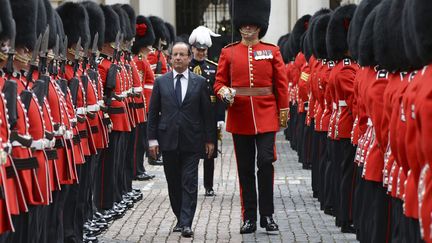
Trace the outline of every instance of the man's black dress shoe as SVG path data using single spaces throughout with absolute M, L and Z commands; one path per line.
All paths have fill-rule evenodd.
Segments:
M 144 181 L 152 179 L 156 176 L 152 175 L 150 175 L 145 172 L 144 173 L 136 175 L 135 180 L 142 181 Z
M 268 231 L 277 231 L 279 230 L 278 226 L 274 221 L 272 217 L 273 216 L 261 216 L 260 221 L 260 227 L 265 228 L 267 232 Z
M 341 232 L 344 233 L 356 233 L 356 231 L 353 226 L 349 225 L 343 225 L 341 228 Z
M 182 228 L 181 235 L 184 237 L 189 238 L 193 236 L 193 232 L 189 226 L 185 226 Z
M 177 223 L 173 228 L 173 232 L 181 232 L 183 228 L 183 226 L 182 228 L 178 222 Z
M 156 160 L 152 158 L 150 158 L 149 157 L 148 162 L 150 165 L 161 166 L 163 165 L 163 162 L 160 158 Z
M 205 196 L 215 196 L 215 193 L 213 189 L 211 188 L 207 189 L 205 191 Z
M 247 234 L 252 233 L 256 231 L 256 222 L 255 222 L 251 220 L 245 220 L 243 224 L 240 229 L 240 234 Z

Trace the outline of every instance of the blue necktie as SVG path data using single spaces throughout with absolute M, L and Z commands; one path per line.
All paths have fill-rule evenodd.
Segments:
M 180 80 L 183 76 L 183 74 L 177 74 L 176 77 L 176 79 L 175 92 L 178 103 L 178 104 L 182 104 L 182 91 L 181 82 Z

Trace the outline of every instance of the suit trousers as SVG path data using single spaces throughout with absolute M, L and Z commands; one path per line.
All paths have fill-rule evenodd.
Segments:
M 204 164 L 203 168 L 204 172 L 204 188 L 208 189 L 212 189 L 213 187 L 214 169 L 214 165 L 215 159 L 213 158 L 209 159 L 204 159 Z M 215 149 L 217 149 L 216 147 Z
M 187 226 L 191 227 L 195 212 L 197 203 L 198 181 L 198 166 L 201 153 L 195 152 L 189 152 L 177 150 L 175 151 L 161 151 L 164 158 L 164 162 L 163 166 L 168 186 L 168 189 L 171 206 L 180 226 Z
M 274 171 L 273 162 L 276 161 L 275 146 L 275 132 L 271 132 L 254 135 L 245 135 L 233 134 L 233 138 L 240 186 L 240 196 L 242 204 L 243 220 L 248 220 L 257 221 L 257 203 L 256 176 L 258 179 L 258 193 L 259 211 L 261 216 L 270 216 L 274 213 L 273 194 L 273 183 Z M 255 173 L 255 166 L 258 166 L 257 175 Z

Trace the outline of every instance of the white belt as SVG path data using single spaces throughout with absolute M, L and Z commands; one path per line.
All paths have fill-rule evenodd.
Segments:
M 344 100 L 339 100 L 339 107 L 346 107 L 347 105 L 346 101 Z
M 153 89 L 153 86 L 155 85 L 145 84 L 144 87 L 146 89 Z
M 142 93 L 143 89 L 142 87 L 133 87 L 132 90 L 133 93 L 137 94 L 138 93 Z
M 369 126 L 373 126 L 373 124 L 371 118 L 368 118 L 367 125 Z
M 76 110 L 76 114 L 79 115 L 85 115 L 86 113 L 86 107 L 78 107 Z
M 104 106 L 105 104 L 104 105 L 104 100 L 98 100 L 97 103 L 99 106 Z
M 72 139 L 73 137 L 73 132 L 70 130 L 66 130 L 64 134 L 64 138 L 67 139 Z
M 48 144 L 46 141 L 46 139 L 40 139 L 36 140 L 33 140 L 31 144 L 31 148 L 35 149 L 36 150 L 44 150 Z
M 119 94 L 115 94 L 116 96 L 122 98 L 126 98 L 127 97 L 127 93 L 126 92 L 122 92 Z
M 155 69 L 157 65 L 158 64 L 152 64 L 150 65 L 151 69 Z
M 334 101 L 332 104 L 333 105 L 333 109 L 336 110 L 337 109 L 337 105 Z
M 46 138 L 44 138 L 45 146 L 44 144 L 45 148 L 54 148 L 56 139 L 55 138 L 51 140 L 50 140 Z
M 63 125 L 61 125 L 57 131 L 54 131 L 54 136 L 62 136 L 64 134 L 66 127 Z
M 100 110 L 100 108 L 99 104 L 95 104 L 93 105 L 88 105 L 87 107 L 87 111 L 92 112 L 96 112 Z

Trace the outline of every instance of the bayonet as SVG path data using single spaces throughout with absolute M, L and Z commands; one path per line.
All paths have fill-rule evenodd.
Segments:
M 59 50 L 59 45 L 60 45 L 59 41 L 59 37 L 60 36 L 56 35 L 56 40 L 55 45 L 53 48 L 53 53 L 54 57 L 52 61 L 50 62 L 49 73 L 53 75 L 57 75 L 58 73 L 58 65 L 60 61 Z
M 39 55 L 40 53 L 40 57 L 47 57 L 48 50 L 49 38 L 49 25 L 48 25 L 42 37 L 41 47 L 40 50 Z
M 96 33 L 93 40 L 92 49 L 91 53 L 93 54 L 97 54 L 98 50 L 98 43 L 99 35 L 100 34 Z
M 81 38 L 80 36 L 77 43 L 76 43 L 74 59 L 74 68 L 73 66 L 74 72 L 74 76 L 76 76 L 76 72 L 78 71 L 79 65 L 80 52 L 82 48 L 81 43 Z
M 37 70 L 38 66 L 38 62 L 37 59 L 40 48 L 41 47 L 42 35 L 39 35 L 39 37 L 37 39 L 33 50 L 31 59 L 29 63 L 29 71 L 27 72 L 26 79 L 28 81 L 27 83 L 27 87 L 29 83 L 33 81 L 33 80 L 32 76 L 34 71 Z
M 67 59 L 67 54 L 68 42 L 68 38 L 69 37 L 65 36 L 63 42 L 62 49 L 60 55 L 60 60 L 62 61 L 66 61 Z
M 121 35 L 120 31 L 119 31 L 116 36 L 114 47 L 113 55 L 112 57 L 112 61 L 113 63 L 116 59 L 117 61 L 117 56 L 119 51 L 120 45 L 120 39 Z
M 56 41 L 55 45 L 53 49 L 54 57 L 55 60 L 58 61 L 60 60 L 59 51 L 60 39 L 58 35 L 56 35 Z

